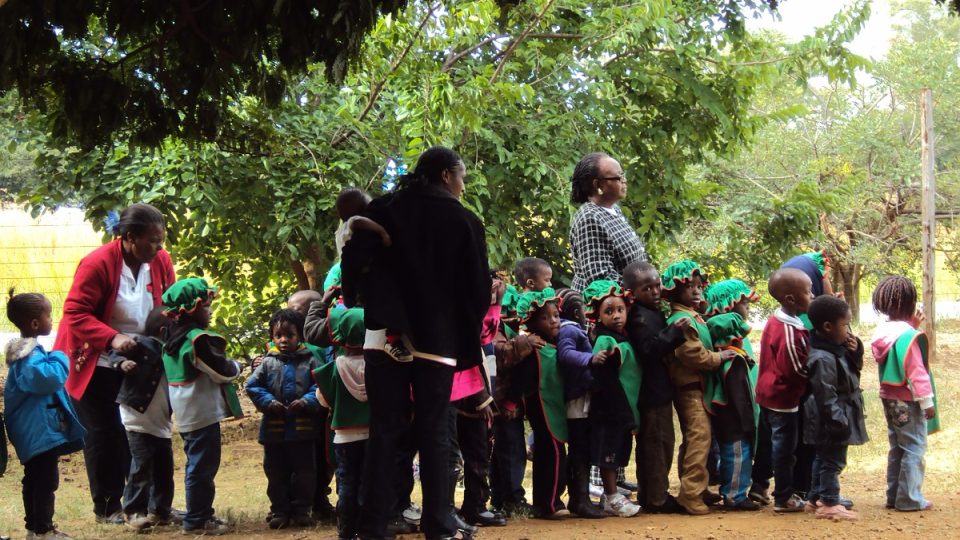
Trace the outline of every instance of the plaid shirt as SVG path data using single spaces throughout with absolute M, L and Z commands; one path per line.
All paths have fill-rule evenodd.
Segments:
M 625 218 L 618 205 L 613 205 L 612 212 L 591 202 L 582 204 L 575 215 L 570 229 L 570 241 L 573 261 L 574 277 L 571 287 L 575 290 L 581 291 L 594 280 L 605 279 L 621 282 L 623 269 L 632 262 L 647 260 L 644 244 Z

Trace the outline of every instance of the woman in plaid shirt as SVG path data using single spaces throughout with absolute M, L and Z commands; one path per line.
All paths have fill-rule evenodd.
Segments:
M 618 162 L 605 153 L 591 153 L 582 158 L 575 168 L 572 178 L 571 202 L 581 205 L 573 218 L 570 235 L 574 274 L 572 289 L 582 292 L 586 285 L 596 280 L 610 280 L 621 283 L 623 270 L 629 263 L 647 260 L 644 244 L 625 218 L 617 203 L 626 196 L 626 178 L 622 168 Z

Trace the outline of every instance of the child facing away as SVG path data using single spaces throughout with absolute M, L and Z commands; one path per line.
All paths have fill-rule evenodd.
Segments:
M 123 497 L 123 509 L 126 525 L 138 532 L 155 526 L 182 522 L 183 514 L 171 509 L 174 493 L 174 466 L 171 440 L 173 427 L 168 386 L 163 363 L 163 341 L 169 334 L 171 320 L 164 315 L 162 306 L 151 311 L 146 319 L 144 335 L 134 337 L 137 347 L 127 353 L 110 352 L 110 359 L 123 374 L 123 379 L 116 399 L 131 451 L 130 467 Z
M 637 431 L 635 458 L 638 490 L 637 501 L 647 513 L 680 513 L 684 511 L 669 492 L 669 472 L 672 466 L 675 437 L 673 419 L 673 388 L 669 378 L 666 361 L 684 340 L 684 330 L 690 326 L 690 318 L 679 318 L 669 325 L 660 309 L 662 283 L 658 271 L 648 262 L 635 262 L 625 267 L 623 275 L 625 292 L 631 303 L 627 316 L 626 330 L 641 366 L 642 374 L 638 401 L 640 424 Z
M 805 502 L 794 492 L 793 481 L 796 448 L 798 443 L 800 402 L 806 391 L 808 382 L 806 363 L 809 346 L 809 333 L 797 315 L 806 312 L 813 298 L 810 278 L 800 270 L 785 267 L 773 273 L 768 282 L 768 291 L 781 306 L 768 320 L 761 338 L 758 379 L 756 389 L 756 399 L 760 407 L 761 433 L 769 428 L 772 468 L 775 481 L 774 508 L 775 512 L 798 512 L 804 510 Z
M 241 365 L 226 356 L 226 341 L 224 337 L 208 329 L 211 319 L 211 304 L 218 291 L 202 278 L 192 277 L 179 280 L 164 292 L 162 297 L 165 309 L 164 313 L 174 321 L 163 354 L 164 369 L 168 380 L 171 408 L 184 445 L 186 461 L 184 482 L 187 506 L 182 528 L 184 534 L 223 535 L 231 530 L 227 524 L 214 516 L 215 478 L 220 465 L 221 445 L 220 421 L 228 417 L 243 417 L 236 390 L 232 382 L 240 375 Z
M 295 310 L 283 309 L 274 313 L 269 322 L 269 330 L 273 344 L 263 362 L 251 376 L 246 385 L 246 392 L 258 410 L 263 413 L 258 439 L 264 448 L 264 471 L 268 480 L 267 493 L 271 502 L 269 528 L 282 529 L 288 526 L 307 527 L 315 524 L 310 516 L 316 485 L 316 441 L 323 435 L 323 427 L 318 421 L 319 404 L 315 394 L 316 389 L 311 374 L 320 364 L 318 358 L 303 343 L 303 316 Z
M 15 294 L 10 288 L 6 317 L 20 329 L 20 337 L 12 340 L 5 346 L 5 356 L 8 369 L 4 390 L 4 408 L 6 412 L 6 426 L 10 439 L 24 468 L 22 491 L 27 539 L 69 540 L 70 536 L 58 530 L 53 522 L 55 510 L 55 496 L 59 483 L 59 457 L 82 450 L 85 431 L 80 424 L 70 399 L 64 388 L 69 369 L 67 356 L 59 351 L 46 351 L 37 341 L 37 337 L 49 335 L 52 329 L 51 304 L 43 295 L 36 293 Z
M 924 475 L 924 456 L 927 446 L 927 436 L 939 430 L 935 385 L 928 361 L 926 336 L 917 328 L 922 321 L 922 315 L 917 310 L 917 290 L 911 281 L 902 276 L 889 276 L 880 281 L 873 293 L 873 307 L 889 319 L 876 327 L 870 343 L 879 368 L 880 382 L 880 394 L 888 429 L 889 448 L 887 466 L 886 508 L 902 511 L 928 510 L 934 505 L 922 495 Z
M 703 303 L 702 297 L 706 276 L 696 262 L 686 260 L 670 265 L 661 276 L 663 294 L 670 303 L 671 314 L 666 323 L 671 324 L 682 318 L 689 318 L 691 325 L 684 330 L 684 341 L 674 350 L 672 362 L 668 363 L 668 370 L 675 394 L 674 401 L 679 420 L 683 442 L 678 460 L 681 479 L 680 491 L 677 500 L 687 513 L 694 515 L 709 514 L 709 508 L 704 501 L 708 486 L 707 458 L 711 448 L 711 423 L 707 411 L 713 405 L 704 396 L 712 394 L 716 384 L 716 371 L 724 360 L 732 358 L 736 353 L 727 350 L 718 352 L 714 351 L 708 328 L 700 314 Z
M 601 497 L 603 514 L 622 517 L 632 517 L 640 511 L 640 506 L 629 501 L 617 488 L 618 469 L 628 464 L 632 453 L 632 434 L 639 424 L 639 413 L 637 405 L 641 380 L 641 372 L 633 350 L 625 333 L 627 306 L 622 290 L 617 283 L 607 280 L 598 280 L 589 284 L 583 292 L 587 319 L 594 324 L 594 344 L 593 351 L 596 355 L 591 364 L 593 383 L 589 415 L 591 435 L 591 463 L 599 468 L 604 491 Z
M 859 383 L 859 372 L 863 356 L 863 346 L 859 339 L 854 337 L 857 346 L 853 352 L 846 346 L 851 335 L 849 328 L 852 315 L 846 301 L 833 296 L 823 295 L 812 301 L 807 313 L 813 328 L 807 360 L 807 368 L 811 392 L 804 405 L 803 436 L 805 442 L 814 446 L 816 452 L 812 470 L 811 486 L 806 503 L 806 510 L 814 512 L 817 518 L 840 520 L 857 520 L 859 515 L 847 508 L 840 496 L 839 476 L 846 464 L 848 446 L 864 444 L 869 438 L 866 432 L 863 398 Z

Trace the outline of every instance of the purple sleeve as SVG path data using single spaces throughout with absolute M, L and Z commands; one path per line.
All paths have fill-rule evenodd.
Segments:
M 578 327 L 571 325 L 563 325 L 560 330 L 557 345 L 557 360 L 560 365 L 567 365 L 577 367 L 584 367 L 589 366 L 593 356 L 592 350 L 589 346 L 589 339 L 578 339 L 586 337 Z

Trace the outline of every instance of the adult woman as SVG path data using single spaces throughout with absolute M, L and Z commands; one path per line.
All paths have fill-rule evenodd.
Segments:
M 370 430 L 361 491 L 364 502 L 360 529 L 362 538 L 384 538 L 396 493 L 386 487 L 394 485 L 396 455 L 402 438 L 409 428 L 420 455 L 420 476 L 423 494 L 421 528 L 428 539 L 457 538 L 459 534 L 451 508 L 452 494 L 448 482 L 449 443 L 448 412 L 454 371 L 477 366 L 482 360 L 480 341 L 481 325 L 491 301 L 491 280 L 488 268 L 483 224 L 458 202 L 464 188 L 465 167 L 459 156 L 449 148 L 433 147 L 420 156 L 415 169 L 400 180 L 398 191 L 373 200 L 364 214 L 384 227 L 392 240 L 391 247 L 382 246 L 379 235 L 365 231 L 355 232 L 342 253 L 342 284 L 345 303 L 352 305 L 358 293 L 363 299 L 367 337 L 364 346 L 366 387 L 370 408 Z M 395 343 L 399 337 L 412 357 L 389 356 L 384 350 L 388 339 Z
M 80 421 L 87 429 L 84 456 L 97 522 L 122 523 L 121 500 L 130 459 L 129 448 L 116 399 L 123 375 L 108 358 L 107 351 L 128 352 L 137 347 L 133 337 L 143 332 L 147 314 L 162 302 L 161 295 L 175 280 L 171 258 L 162 248 L 165 234 L 165 223 L 162 213 L 148 204 L 133 204 L 122 212 L 113 232 L 118 238 L 92 252 L 81 260 L 66 299 L 54 349 L 64 351 L 71 361 L 66 388 L 73 399 Z
M 626 196 L 626 178 L 619 163 L 605 153 L 592 153 L 583 157 L 576 166 L 571 180 L 572 184 L 571 200 L 580 206 L 573 219 L 570 231 L 574 276 L 571 288 L 581 292 L 591 282 L 600 279 L 612 280 L 619 283 L 622 279 L 622 271 L 629 263 L 647 260 L 644 244 L 627 221 L 617 203 Z

